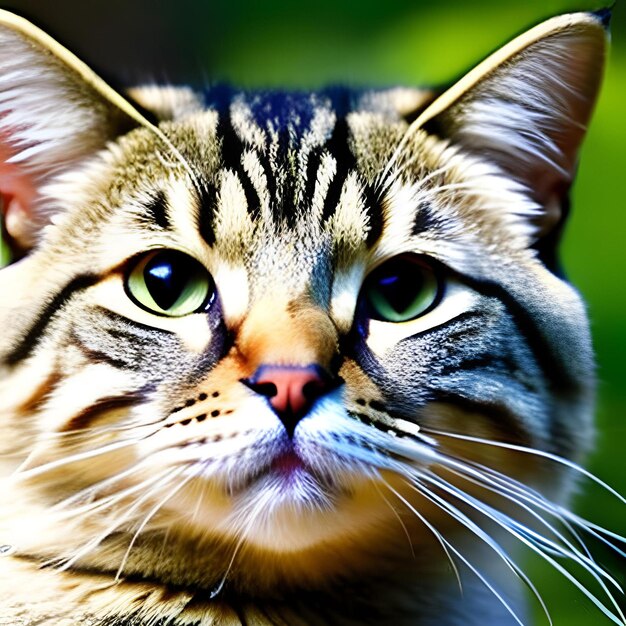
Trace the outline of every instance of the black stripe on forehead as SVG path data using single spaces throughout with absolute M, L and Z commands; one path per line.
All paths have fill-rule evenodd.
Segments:
M 259 186 L 265 186 L 277 224 L 282 223 L 288 227 L 293 226 L 299 213 L 312 205 L 320 164 L 325 153 L 331 154 L 336 163 L 336 172 L 331 178 L 323 203 L 322 220 L 326 221 L 335 214 L 348 174 L 358 170 L 356 157 L 351 148 L 351 132 L 346 117 L 362 92 L 339 88 L 313 92 L 240 92 L 219 86 L 205 92 L 206 105 L 216 108 L 219 116 L 218 135 L 221 145 L 223 166 L 236 174 L 245 194 L 248 212 L 256 220 L 260 213 Z M 372 187 L 362 184 L 362 200 L 369 217 L 369 230 L 365 240 L 370 247 L 379 239 L 383 229 L 383 210 L 380 200 Z M 244 111 L 251 129 L 255 127 L 265 134 L 265 145 L 252 145 L 233 123 L 233 105 L 240 111 Z M 253 152 L 264 175 L 264 180 L 252 181 L 242 164 L 242 157 L 247 150 Z M 334 126 L 327 126 L 330 136 L 327 140 L 313 125 L 316 114 L 325 111 L 334 116 Z M 211 244 L 215 241 L 210 226 L 214 216 L 208 215 L 204 205 L 202 230 L 204 238 Z M 315 137 L 316 131 L 320 134 L 318 143 Z
M 158 190 L 153 193 L 150 200 L 145 207 L 148 214 L 151 218 L 153 223 L 164 229 L 170 229 L 171 225 L 169 220 L 166 196 L 163 190 Z
M 196 189 L 198 196 L 198 230 L 201 236 L 209 246 L 215 245 L 215 235 L 213 227 L 213 222 L 217 201 L 217 191 L 216 186 L 206 182 L 203 182 L 200 187 Z
M 229 109 L 219 111 L 218 133 L 218 137 L 221 144 L 221 151 L 223 167 L 232 171 L 236 174 L 243 188 L 246 199 L 247 209 L 253 218 L 257 217 L 260 211 L 260 199 L 249 177 L 242 164 L 242 155 L 247 148 L 233 126 Z
M 356 168 L 356 159 L 349 146 L 349 129 L 346 119 L 342 118 L 337 121 L 331 137 L 325 146 L 336 161 L 336 172 L 330 183 L 325 199 L 323 213 L 322 217 L 324 221 L 331 217 L 335 213 L 341 194 L 344 182 L 349 172 Z

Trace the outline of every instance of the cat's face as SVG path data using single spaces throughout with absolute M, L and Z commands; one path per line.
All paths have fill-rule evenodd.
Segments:
M 259 559 L 293 582 L 376 565 L 371 552 L 405 554 L 407 532 L 414 546 L 434 542 L 430 524 L 443 534 L 463 523 L 464 508 L 497 501 L 506 510 L 515 509 L 498 490 L 523 483 L 557 499 L 563 496 L 564 477 L 541 457 L 488 444 L 498 442 L 575 458 L 585 449 L 589 431 L 592 368 L 585 312 L 576 293 L 547 267 L 544 243 L 571 177 L 577 146 L 595 96 L 605 34 L 598 18 L 582 15 L 574 25 L 553 24 L 439 97 L 412 91 L 300 94 L 239 94 L 225 90 L 135 90 L 131 96 L 162 119 L 155 126 L 100 86 L 88 87 L 84 73 L 31 51 L 32 60 L 80 93 L 76 115 L 94 115 L 103 133 L 75 127 L 50 139 L 14 109 L 3 133 L 17 133 L 8 153 L 25 153 L 9 173 L 30 189 L 43 181 L 38 210 L 14 193 L 7 204 L 6 225 L 18 248 L 40 241 L 22 260 L 0 272 L 2 340 L 0 432 L 25 461 L 10 497 L 21 496 L 0 527 L 19 549 L 62 563 L 210 586 L 218 582 L 235 560 Z M 17 85 L 12 89 L 36 110 L 44 96 Z M 56 160 L 64 144 L 69 155 L 60 170 L 44 159 L 47 148 Z M 28 159 L 28 145 L 36 158 L 32 177 L 19 164 Z M 211 567 L 186 568 L 192 555 Z M 4 38 L 29 38 L 4 28 Z M 30 224 L 48 223 L 36 234 Z

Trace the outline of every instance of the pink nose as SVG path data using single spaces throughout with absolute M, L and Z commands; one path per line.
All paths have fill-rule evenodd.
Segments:
M 298 422 L 309 411 L 315 400 L 326 393 L 330 386 L 329 377 L 324 375 L 321 369 L 315 365 L 307 366 L 279 366 L 267 365 L 259 368 L 251 381 L 244 381 L 251 389 L 267 398 L 269 403 L 284 425 L 290 435 L 292 435 Z

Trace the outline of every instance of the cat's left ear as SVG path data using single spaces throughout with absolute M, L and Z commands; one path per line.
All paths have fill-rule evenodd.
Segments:
M 609 11 L 596 13 L 578 13 L 559 16 L 540 24 L 512 41 L 486 59 L 440 96 L 419 115 L 413 124 L 452 141 L 470 152 L 490 159 L 529 189 L 534 198 L 544 209 L 537 225 L 540 236 L 545 235 L 560 221 L 577 164 L 577 153 L 598 94 L 606 54 Z
M 0 10 L 0 195 L 2 202 L 0 209 L 11 244 L 18 253 L 28 250 L 37 240 L 42 227 L 49 221 L 51 208 L 40 201 L 40 190 L 51 177 L 81 163 L 101 149 L 112 139 L 146 121 L 130 103 L 111 88 L 81 61 L 51 38 L 26 20 L 9 12 Z

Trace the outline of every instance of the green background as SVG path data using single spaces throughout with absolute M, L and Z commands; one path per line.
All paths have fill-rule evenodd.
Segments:
M 437 2 L 364 0 L 351 3 L 328 0 L 306 3 L 235 1 L 227 3 L 179 1 L 50 2 L 25 1 L 3 2 L 44 27 L 108 77 L 128 82 L 143 81 L 223 80 L 248 86 L 313 87 L 329 83 L 360 85 L 434 85 L 450 81 L 501 44 L 541 19 L 566 11 L 599 7 L 588 3 L 554 0 L 509 3 L 484 0 L 477 2 L 442 0 Z M 562 252 L 568 276 L 587 299 L 598 360 L 599 395 L 597 448 L 589 463 L 590 469 L 626 495 L 626 442 L 624 364 L 626 357 L 626 327 L 623 322 L 626 305 L 626 203 L 623 199 L 626 180 L 626 38 L 626 5 L 624 1 L 614 9 L 612 49 L 603 91 L 581 155 L 581 165 L 574 191 L 573 210 Z M 557 574 L 534 562 L 530 568 L 549 605 L 557 626 L 602 626 L 609 623 Z M 626 508 L 591 485 L 583 484 L 576 501 L 579 513 L 619 533 L 626 534 Z M 625 563 L 598 548 L 597 554 L 625 584 Z

